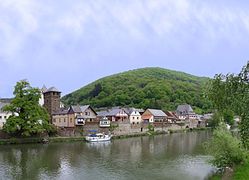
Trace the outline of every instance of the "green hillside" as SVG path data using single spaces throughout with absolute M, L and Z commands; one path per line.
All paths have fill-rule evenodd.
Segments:
M 174 71 L 161 68 L 143 68 L 125 72 L 102 78 L 63 97 L 62 100 L 66 105 L 77 104 L 90 104 L 96 108 L 101 107 L 124 106 L 131 106 L 139 108 L 160 108 L 166 110 L 175 110 L 178 105 L 184 103 L 191 104 L 198 113 L 202 110 L 207 111 L 211 104 L 205 100 L 203 96 L 203 91 L 208 78 L 202 77 L 198 77 L 181 72 Z

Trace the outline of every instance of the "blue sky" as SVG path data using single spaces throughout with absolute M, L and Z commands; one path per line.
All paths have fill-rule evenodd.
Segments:
M 128 70 L 144 67 L 159 67 L 183 71 L 195 75 L 212 77 L 217 73 L 239 72 L 241 68 L 249 59 L 249 2 L 224 0 L 217 1 L 213 0 L 206 1 L 200 0 L 56 0 L 0 0 L 0 97 L 11 97 L 14 84 L 21 79 L 28 79 L 32 86 L 40 87 L 44 84 L 48 86 L 55 86 L 65 94 L 77 89 L 101 77 Z

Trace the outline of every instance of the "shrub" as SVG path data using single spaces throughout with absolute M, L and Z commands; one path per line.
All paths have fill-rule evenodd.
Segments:
M 149 132 L 154 132 L 154 126 L 150 124 L 149 123 L 148 128 Z
M 214 131 L 213 136 L 211 140 L 205 144 L 205 148 L 208 153 L 214 157 L 211 161 L 211 163 L 215 166 L 219 168 L 232 167 L 235 165 L 242 163 L 245 159 L 246 157 L 245 150 L 242 148 L 241 143 L 237 138 L 232 135 L 230 131 L 229 132 L 223 124 L 216 129 Z

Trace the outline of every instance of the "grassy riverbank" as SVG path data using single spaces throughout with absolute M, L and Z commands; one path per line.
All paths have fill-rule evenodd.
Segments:
M 41 138 L 37 137 L 33 138 L 16 138 L 4 139 L 0 139 L 0 145 L 15 144 L 30 144 L 37 143 L 56 142 L 69 142 L 78 141 L 82 141 L 86 138 L 82 136 L 80 137 L 57 137 Z
M 249 178 L 249 159 L 247 159 L 247 161 L 243 164 L 236 167 L 235 170 L 233 177 L 234 180 L 245 180 Z
M 229 179 L 236 180 L 247 180 L 249 177 L 249 159 L 247 159 L 243 164 L 239 165 L 237 165 L 234 169 L 232 173 L 229 177 Z M 228 179 L 224 177 L 227 177 L 227 174 L 226 173 L 224 174 L 215 174 L 208 179 L 211 180 L 215 180 Z
M 67 142 L 82 141 L 86 140 L 84 136 L 80 136 L 78 137 L 53 137 L 43 138 L 39 137 L 27 138 L 14 138 L 4 139 L 0 139 L 0 145 L 17 144 L 22 144 L 41 143 L 45 143 L 50 142 L 48 143 L 61 142 Z M 119 139 L 135 137 L 146 136 L 152 136 L 171 133 L 179 133 L 204 130 L 209 130 L 209 128 L 197 128 L 193 129 L 187 129 L 171 130 L 170 128 L 168 132 L 162 131 L 157 131 L 134 134 L 124 135 L 119 135 L 113 136 L 113 139 Z

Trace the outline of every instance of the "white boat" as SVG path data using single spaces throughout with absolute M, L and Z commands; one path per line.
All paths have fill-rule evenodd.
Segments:
M 91 142 L 99 142 L 106 141 L 110 141 L 112 136 L 110 134 L 98 133 L 96 134 L 91 134 L 87 136 L 86 135 L 86 139 L 85 137 L 86 141 Z

